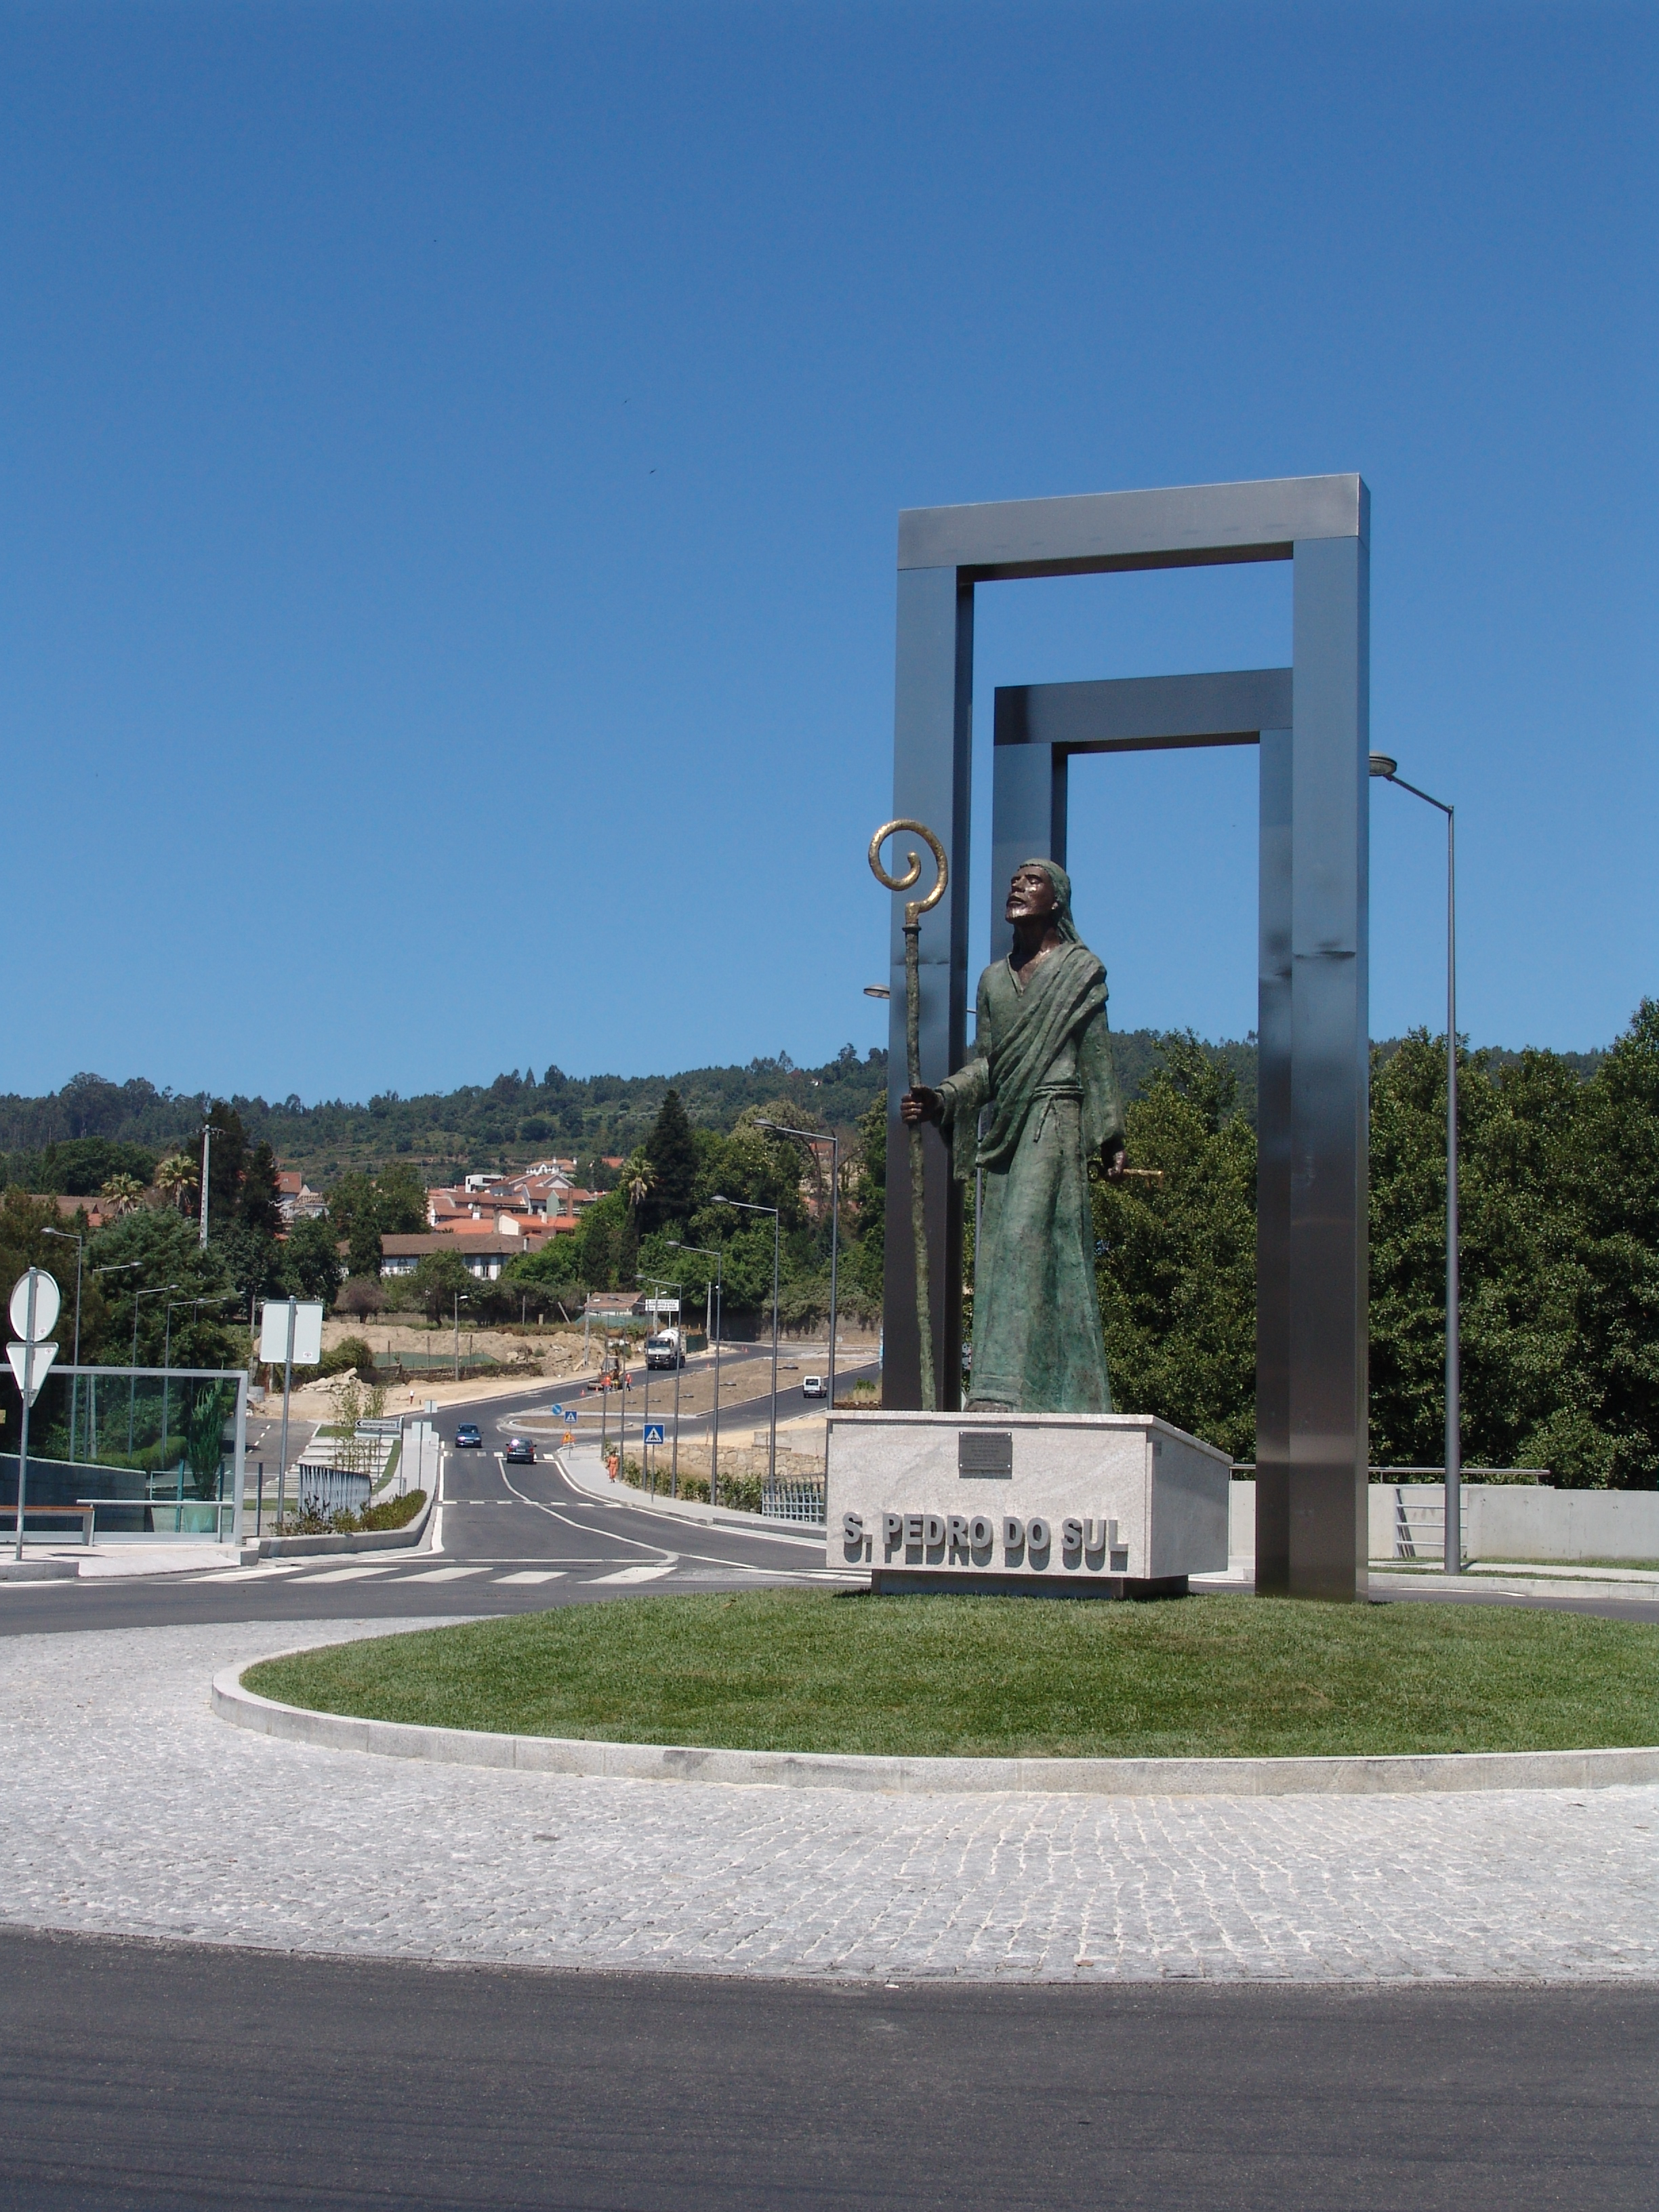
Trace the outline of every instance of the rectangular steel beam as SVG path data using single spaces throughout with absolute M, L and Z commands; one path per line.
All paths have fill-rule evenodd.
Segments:
M 994 694 L 994 740 L 996 746 L 1049 744 L 1077 751 L 1160 749 L 1255 743 L 1262 727 L 1289 727 L 1291 717 L 1292 670 L 1271 668 L 1182 676 L 999 687 Z
M 957 568 L 969 581 L 1291 558 L 1298 542 L 1366 536 L 1368 495 L 1358 475 L 1340 475 L 903 510 L 899 516 L 899 569 Z

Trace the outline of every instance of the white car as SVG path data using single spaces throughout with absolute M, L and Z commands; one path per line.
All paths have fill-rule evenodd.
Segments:
M 817 1375 L 808 1375 L 803 1377 L 801 1387 L 803 1397 L 811 1398 L 824 1398 L 828 1395 L 826 1378 Z

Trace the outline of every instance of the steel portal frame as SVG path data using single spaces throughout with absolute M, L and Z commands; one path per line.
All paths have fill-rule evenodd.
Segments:
M 1000 689 L 995 698 L 992 878 L 993 957 L 1008 948 L 998 891 L 1019 859 L 1042 854 L 1065 862 L 1068 762 L 1074 753 L 1255 743 L 1261 764 L 1257 1367 L 1257 1588 L 1302 1596 L 1350 1600 L 1365 1595 L 1367 1539 L 1369 492 L 1357 474 L 909 510 L 899 516 L 894 813 L 929 822 L 946 845 L 951 880 L 921 937 L 922 1079 L 933 1083 L 960 1065 L 966 1049 L 974 602 L 978 584 L 1024 578 L 1287 559 L 1293 564 L 1292 668 Z M 888 1407 L 915 1409 L 921 1400 L 908 1158 L 897 1109 L 905 1085 L 903 951 L 898 901 L 892 921 L 884 1394 Z M 928 1146 L 925 1198 L 932 1248 L 943 1257 L 932 1279 L 938 1404 L 953 1407 L 960 1399 L 962 1210 L 942 1146 Z

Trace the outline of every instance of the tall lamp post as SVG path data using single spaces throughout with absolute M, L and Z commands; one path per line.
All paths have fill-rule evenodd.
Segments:
M 723 1265 L 723 1254 L 719 1248 L 698 1248 L 674 1240 L 668 1240 L 670 1248 L 701 1256 L 714 1257 L 716 1263 L 714 1290 L 714 1389 L 711 1450 L 710 1506 L 718 1505 L 718 1452 L 720 1412 L 720 1320 Z
M 1449 1576 L 1462 1573 L 1461 1445 L 1461 1355 L 1459 1302 L 1459 1234 L 1455 949 L 1455 809 L 1399 776 L 1395 760 L 1385 754 L 1370 755 L 1370 776 L 1396 785 L 1444 814 L 1447 823 L 1447 1105 L 1446 1166 L 1447 1195 L 1446 1256 L 1444 1510 L 1443 1572 Z
M 180 1288 L 175 1282 L 134 1291 L 133 1334 L 131 1368 L 136 1371 L 139 1316 L 138 1304 L 144 1296 L 164 1296 Z M 130 1400 L 128 1455 L 131 1460 L 134 1449 L 134 1407 L 136 1387 L 136 1372 L 130 1376 Z
M 671 1498 L 678 1498 L 678 1455 L 680 1415 L 680 1378 L 684 1356 L 684 1342 L 683 1283 L 667 1279 L 636 1276 L 635 1279 L 659 1290 L 665 1287 L 672 1289 L 675 1295 L 677 1319 L 677 1352 L 674 1394 L 674 1426 L 671 1467 Z M 647 1350 L 647 1370 L 648 1389 L 649 1358 Z
M 772 1314 L 771 1392 L 768 1485 L 768 1492 L 775 1503 L 775 1462 L 779 1340 L 780 1227 L 780 1209 L 735 1200 L 717 1194 L 712 1198 L 712 1204 L 771 1215 L 774 1221 L 774 1257 Z
M 82 1235 L 48 1227 L 42 1231 L 44 1235 L 75 1242 L 77 1247 L 72 1365 L 79 1370 L 79 1339 L 84 1238 Z M 76 1443 L 79 1377 L 77 1373 L 71 1376 L 71 1410 L 70 1461 L 72 1465 L 76 1459 Z
M 179 1307 L 189 1307 L 195 1315 L 205 1304 L 227 1302 L 239 1294 L 205 1294 L 170 1301 L 166 1309 L 166 1324 L 163 1370 L 164 1390 L 161 1444 L 165 1461 L 168 1431 L 171 1312 Z
M 209 1242 L 209 1218 L 210 1139 L 214 1134 L 223 1135 L 224 1132 L 209 1123 L 204 1125 L 199 1215 L 199 1245 L 204 1250 Z
M 828 1365 L 829 1409 L 833 1413 L 835 1407 L 837 1331 L 837 1283 L 839 1191 L 839 1134 L 832 1129 L 827 1137 L 832 1146 L 831 1236 L 831 1273 Z M 804 1141 L 814 1148 L 825 1140 L 823 1133 L 809 1133 L 757 1119 L 756 1126 Z

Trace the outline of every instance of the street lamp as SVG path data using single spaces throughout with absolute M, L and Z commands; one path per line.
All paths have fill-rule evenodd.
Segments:
M 831 1277 L 828 1366 L 829 1410 L 832 1413 L 835 1409 L 837 1328 L 838 1220 L 840 1188 L 839 1172 L 839 1136 L 832 1128 L 827 1138 L 832 1146 L 831 1231 Z M 757 1119 L 756 1126 L 805 1141 L 814 1148 L 825 1139 L 822 1133 L 809 1133 Z
M 471 1303 L 470 1293 L 460 1292 L 458 1289 L 453 1294 L 453 1371 L 454 1380 L 458 1384 L 460 1379 L 459 1358 L 459 1304 L 463 1302 Z
M 719 1248 L 697 1248 L 677 1240 L 666 1240 L 670 1249 L 716 1259 L 716 1273 L 714 1285 L 714 1389 L 711 1449 L 710 1497 L 711 1508 L 718 1504 L 718 1455 L 720 1369 L 720 1334 L 723 1253 Z
M 677 1314 L 674 1414 L 674 1432 L 671 1466 L 671 1497 L 678 1499 L 678 1449 L 679 1438 L 680 1403 L 680 1376 L 684 1357 L 684 1341 L 683 1284 L 679 1281 L 636 1275 L 635 1279 L 659 1289 L 668 1287 L 674 1291 Z M 648 1414 L 648 1394 L 650 1366 L 647 1336 L 646 1407 Z
M 134 1371 L 130 1376 L 130 1402 L 128 1455 L 130 1460 L 134 1451 L 134 1404 L 136 1387 L 137 1350 L 139 1317 L 138 1303 L 145 1296 L 165 1295 L 181 1287 L 175 1283 L 169 1283 L 162 1285 L 135 1291 L 132 1349 L 130 1367 Z M 129 1263 L 135 1266 L 141 1263 Z
M 162 1461 L 165 1467 L 168 1431 L 171 1312 L 179 1307 L 189 1306 L 195 1313 L 206 1303 L 226 1303 L 238 1293 L 202 1294 L 194 1297 L 170 1301 L 166 1309 L 166 1330 L 164 1344 L 163 1382 L 164 1385 L 161 1444 Z
M 779 1336 L 780 1209 L 734 1200 L 716 1194 L 711 1200 L 713 1204 L 772 1215 L 775 1232 L 772 1310 L 771 1395 L 768 1485 L 769 1493 L 775 1504 L 775 1465 Z
M 79 1364 L 79 1338 L 84 1238 L 81 1234 L 49 1227 L 43 1231 L 43 1235 L 76 1242 L 77 1249 L 72 1365 L 77 1370 Z M 71 1376 L 71 1410 L 70 1461 L 72 1465 L 76 1462 L 79 1378 L 78 1372 Z
M 199 1245 L 204 1250 L 209 1242 L 209 1215 L 210 1140 L 213 1135 L 222 1135 L 227 1133 L 207 1122 L 202 1131 L 203 1143 L 199 1218 Z
M 1447 1170 L 1444 1488 L 1443 1572 L 1449 1576 L 1462 1573 L 1460 1318 L 1459 1314 L 1459 1236 L 1455 951 L 1455 808 L 1399 777 L 1396 761 L 1386 755 L 1374 752 L 1369 757 L 1371 778 L 1393 783 L 1441 811 L 1447 820 Z

